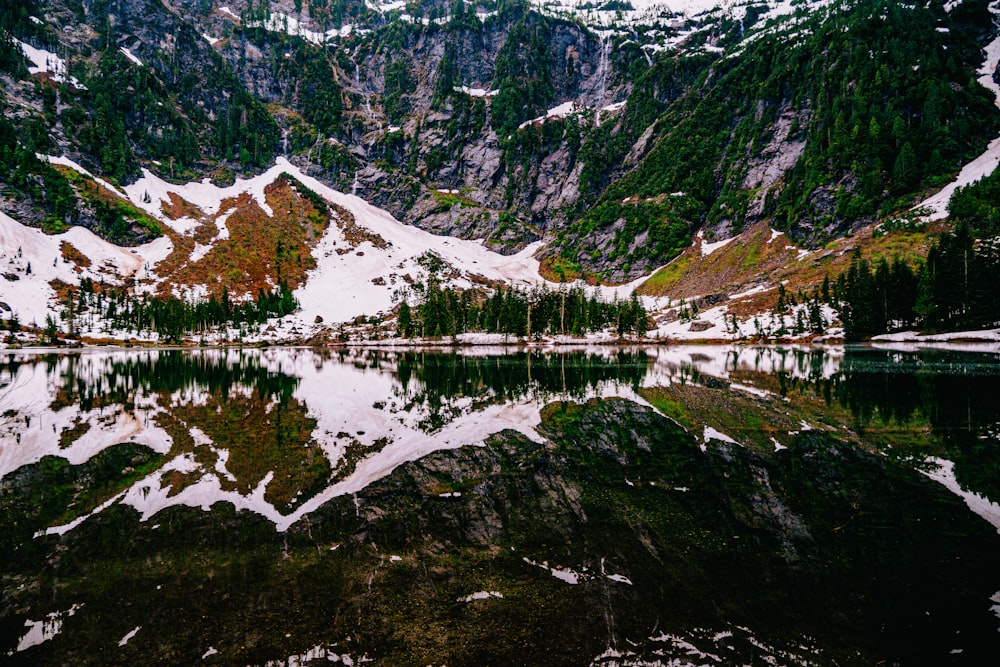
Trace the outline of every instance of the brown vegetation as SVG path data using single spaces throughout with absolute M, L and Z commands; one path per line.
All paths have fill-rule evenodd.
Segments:
M 66 241 L 60 242 L 60 248 L 62 256 L 65 261 L 73 263 L 76 267 L 75 271 L 80 272 L 84 268 L 90 267 L 92 263 L 91 260 L 72 244 Z
M 217 216 L 228 214 L 226 222 L 230 237 L 217 241 L 218 229 L 214 221 L 205 220 L 188 236 L 168 233 L 175 246 L 174 252 L 157 266 L 157 273 L 165 279 L 160 289 L 161 293 L 170 293 L 175 286 L 205 285 L 209 293 L 219 296 L 225 288 L 233 297 L 254 296 L 262 289 L 269 290 L 284 280 L 292 290 L 304 282 L 307 271 L 316 265 L 310 251 L 322 236 L 330 222 L 330 213 L 324 204 L 293 179 L 283 176 L 265 188 L 265 200 L 275 215 L 269 217 L 251 195 L 245 193 L 224 202 Z M 211 250 L 195 262 L 189 261 L 196 244 L 211 245 Z
M 183 218 L 188 218 L 196 220 L 202 217 L 202 212 L 196 206 L 185 200 L 175 193 L 168 193 L 169 202 L 161 202 L 161 209 L 164 214 L 172 220 L 177 220 Z

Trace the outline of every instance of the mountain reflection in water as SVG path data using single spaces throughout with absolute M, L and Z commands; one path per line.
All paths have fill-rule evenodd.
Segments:
M 0 553 L 4 605 L 0 617 L 0 657 L 21 664 L 128 662 L 246 664 L 356 663 L 364 656 L 381 664 L 696 664 L 867 664 L 871 662 L 972 664 L 1000 650 L 1000 619 L 989 611 L 1000 583 L 993 566 L 1000 551 L 1000 459 L 998 452 L 1000 361 L 995 354 L 967 352 L 698 346 L 517 352 L 484 349 L 443 352 L 309 349 L 92 351 L 75 354 L 4 353 L 0 358 Z M 178 617 L 203 621 L 178 627 Z

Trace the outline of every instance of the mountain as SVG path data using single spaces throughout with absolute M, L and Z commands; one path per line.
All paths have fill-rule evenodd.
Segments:
M 999 156 L 997 5 L 982 0 L 914 5 L 894 0 L 776 2 L 699 0 L 361 3 L 354 0 L 233 1 L 0 0 L 0 263 L 0 311 L 5 319 L 98 335 L 127 335 L 100 300 L 146 298 L 255 302 L 260 326 L 227 335 L 305 338 L 343 334 L 342 324 L 390 312 L 404 298 L 419 300 L 429 277 L 459 289 L 577 280 L 623 286 L 602 291 L 608 300 L 640 289 L 665 334 L 677 334 L 678 299 L 745 317 L 771 309 L 781 280 L 806 293 L 845 268 L 850 248 L 922 258 L 956 188 L 991 174 Z M 990 180 L 959 191 L 956 215 L 987 236 L 997 226 Z M 753 290 L 770 293 L 737 307 L 727 301 Z M 739 237 L 740 241 L 710 254 L 716 243 Z

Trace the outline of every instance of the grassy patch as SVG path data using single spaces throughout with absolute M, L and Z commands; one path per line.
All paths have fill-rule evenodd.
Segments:
M 554 282 L 573 282 L 581 277 L 581 268 L 579 264 L 560 255 L 551 255 L 542 260 L 539 267 L 539 273 L 545 279 Z
M 746 252 L 741 261 L 741 268 L 746 269 L 754 268 L 759 265 L 761 256 L 759 247 L 752 245 L 746 246 Z
M 651 296 L 662 296 L 667 294 L 670 289 L 677 285 L 688 270 L 691 260 L 689 254 L 682 254 L 668 264 L 657 271 L 637 289 L 639 294 Z
M 60 434 L 60 449 L 65 449 L 71 447 L 74 443 L 91 429 L 91 424 L 87 422 L 79 422 L 69 429 L 64 430 Z
M 479 208 L 478 204 L 470 199 L 454 193 L 447 193 L 432 189 L 431 193 L 435 200 L 438 211 L 448 210 L 455 206 L 473 208 Z
M 661 413 L 671 418 L 686 429 L 691 430 L 696 426 L 696 423 L 682 402 L 669 395 L 665 388 L 659 387 L 642 388 L 638 391 L 643 397 Z

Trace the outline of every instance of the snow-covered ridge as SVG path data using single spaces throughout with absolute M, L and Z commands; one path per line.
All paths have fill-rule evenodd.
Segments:
M 541 246 L 536 243 L 515 256 L 503 256 L 488 249 L 480 242 L 437 236 L 399 222 L 386 212 L 359 199 L 336 191 L 304 174 L 282 157 L 273 167 L 257 177 L 237 180 L 232 186 L 220 187 L 207 180 L 179 185 L 166 182 L 148 171 L 122 191 L 99 179 L 94 179 L 116 197 L 126 196 L 131 203 L 180 234 L 190 233 L 196 225 L 195 220 L 170 218 L 162 210 L 174 194 L 214 221 L 219 232 L 212 243 L 228 238 L 224 215 L 218 215 L 225 202 L 248 193 L 266 215 L 273 216 L 264 189 L 286 172 L 325 199 L 349 211 L 357 225 L 385 242 L 378 247 L 369 240 L 356 245 L 350 253 L 342 252 L 348 243 L 344 230 L 332 224 L 313 250 L 318 266 L 296 295 L 303 307 L 298 319 L 311 324 L 318 315 L 328 322 L 339 322 L 388 310 L 399 300 L 396 294 L 412 280 L 426 274 L 419 259 L 432 252 L 462 276 L 453 282 L 458 287 L 472 287 L 473 278 L 527 285 L 544 282 L 538 272 L 539 263 L 532 256 Z M 0 213 L 0 263 L 5 273 L 17 276 L 5 282 L 3 299 L 24 323 L 44 323 L 47 315 L 58 312 L 50 282 L 56 279 L 75 286 L 84 277 L 118 283 L 142 270 L 142 276 L 156 278 L 156 265 L 170 253 L 172 245 L 166 237 L 131 250 L 105 242 L 83 228 L 75 227 L 63 234 L 51 237 Z M 69 243 L 91 262 L 84 270 L 62 259 L 61 244 Z M 50 162 L 61 164 L 88 175 L 86 170 L 66 158 L 47 158 Z M 198 249 L 203 255 L 211 248 L 207 246 Z
M 480 242 L 439 236 L 402 224 L 385 211 L 372 206 L 358 197 L 341 193 L 306 175 L 284 158 L 279 158 L 273 167 L 257 177 L 241 180 L 228 187 L 219 187 L 207 181 L 182 185 L 171 184 L 146 171 L 140 180 L 126 188 L 130 201 L 169 225 L 161 207 L 174 194 L 211 216 L 217 214 L 223 202 L 249 193 L 267 214 L 272 214 L 263 190 L 283 173 L 287 173 L 326 200 L 345 209 L 353 216 L 355 223 L 384 241 L 380 247 L 369 241 L 363 242 L 348 253 L 343 252 L 347 240 L 344 231 L 332 224 L 313 251 L 318 267 L 310 273 L 307 283 L 295 293 L 303 309 L 295 316 L 305 327 L 319 316 L 326 322 L 343 322 L 360 315 L 372 315 L 392 308 L 399 299 L 394 295 L 408 284 L 402 276 L 418 277 L 426 273 L 419 260 L 428 253 L 433 253 L 462 275 L 452 283 L 458 287 L 472 287 L 474 276 L 512 284 L 532 285 L 544 282 L 538 273 L 539 263 L 533 256 L 541 246 L 537 242 L 515 256 L 503 256 L 488 249 Z

